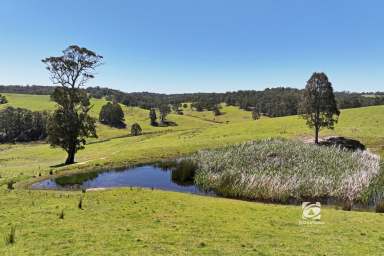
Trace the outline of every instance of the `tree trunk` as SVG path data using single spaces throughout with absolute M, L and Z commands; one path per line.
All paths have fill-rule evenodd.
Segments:
M 315 130 L 315 144 L 319 144 L 318 138 L 319 136 L 318 137 L 319 131 L 319 129 L 316 125 Z
M 74 147 L 72 147 L 68 150 L 67 154 L 68 152 L 67 160 L 66 158 L 65 165 L 75 164 L 74 163 L 75 155 L 75 151 Z

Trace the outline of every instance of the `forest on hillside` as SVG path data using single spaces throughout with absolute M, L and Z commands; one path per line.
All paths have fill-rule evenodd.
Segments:
M 267 116 L 274 117 L 292 115 L 298 114 L 298 107 L 304 90 L 287 87 L 268 88 L 262 91 L 250 90 L 244 90 L 221 93 L 195 93 L 167 94 L 144 92 L 136 92 L 128 93 L 113 89 L 102 87 L 89 87 L 85 89 L 89 93 L 91 97 L 98 98 L 106 97 L 108 100 L 121 103 L 127 106 L 137 106 L 146 109 L 157 108 L 162 105 L 169 104 L 173 106 L 177 109 L 180 104 L 186 102 L 192 102 L 191 106 L 198 111 L 209 110 L 213 110 L 220 103 L 224 102 L 228 105 L 233 106 L 237 106 L 245 110 L 254 110 Z M 384 92 L 366 92 L 362 93 L 342 91 L 344 92 L 334 92 L 338 106 L 341 109 L 380 105 L 384 105 Z M 34 85 L 29 86 L 11 85 L 0 85 L 0 93 L 17 93 L 26 94 L 49 95 L 53 92 L 55 87 Z

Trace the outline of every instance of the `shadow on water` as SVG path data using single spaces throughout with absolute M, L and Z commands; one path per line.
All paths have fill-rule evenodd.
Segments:
M 40 182 L 32 184 L 31 188 L 38 189 L 54 189 L 63 190 L 112 187 L 142 187 L 181 192 L 186 192 L 200 194 L 208 194 L 213 195 L 213 193 L 203 191 L 194 185 L 194 178 L 196 167 L 192 162 L 185 160 L 181 160 L 179 161 L 171 161 L 161 162 L 151 165 L 138 166 L 127 169 L 96 172 L 81 173 L 44 180 Z
M 164 161 L 149 165 L 136 166 L 132 168 L 99 172 L 95 172 L 81 173 L 49 179 L 32 184 L 33 189 L 79 190 L 81 189 L 96 188 L 123 187 L 140 187 L 196 194 L 214 196 L 224 197 L 241 200 L 252 201 L 256 201 L 265 203 L 299 205 L 303 202 L 319 202 L 324 205 L 332 205 L 338 209 L 351 210 L 364 210 L 377 208 L 377 202 L 359 203 L 356 202 L 348 206 L 342 201 L 336 198 L 329 197 L 315 198 L 288 198 L 285 200 L 259 200 L 243 198 L 229 197 L 228 195 L 217 193 L 214 191 L 205 191 L 194 184 L 194 179 L 197 168 L 193 162 L 186 160 L 178 160 L 176 161 Z M 382 204 L 380 211 L 384 212 L 384 201 L 377 201 Z

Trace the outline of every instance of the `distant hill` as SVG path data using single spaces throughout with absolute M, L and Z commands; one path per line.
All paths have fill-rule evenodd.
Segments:
M 302 90 L 288 87 L 267 88 L 261 91 L 251 90 L 244 90 L 221 93 L 194 93 L 166 94 L 146 92 L 136 92 L 128 93 L 113 89 L 102 87 L 89 87 L 85 89 L 93 98 L 99 99 L 104 98 L 108 100 L 113 100 L 121 103 L 127 106 L 135 106 L 148 109 L 160 106 L 162 104 L 171 104 L 176 107 L 179 107 L 181 103 L 188 102 L 194 103 L 191 106 L 200 106 L 201 110 L 212 110 L 215 105 L 225 102 L 228 106 L 238 106 L 242 109 L 247 110 L 257 109 L 260 112 L 272 117 L 292 115 L 298 114 L 298 106 L 301 100 Z M 343 109 L 379 105 L 384 105 L 384 92 L 367 92 L 361 93 L 344 91 L 335 93 L 336 98 L 339 108 Z M 12 85 L 0 85 L 0 93 L 34 94 L 39 95 L 50 95 L 56 87 L 50 86 L 32 85 L 28 86 Z

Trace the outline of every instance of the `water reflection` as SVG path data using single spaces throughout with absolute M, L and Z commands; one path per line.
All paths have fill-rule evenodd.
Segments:
M 173 191 L 194 193 L 201 194 L 207 194 L 206 192 L 202 191 L 194 185 L 195 166 L 189 161 L 182 160 L 177 162 L 164 162 L 152 165 L 139 166 L 122 170 L 115 170 L 100 172 L 96 172 L 82 173 L 45 180 L 32 185 L 32 188 L 39 189 L 78 189 L 89 188 L 112 187 L 140 187 L 160 189 Z

